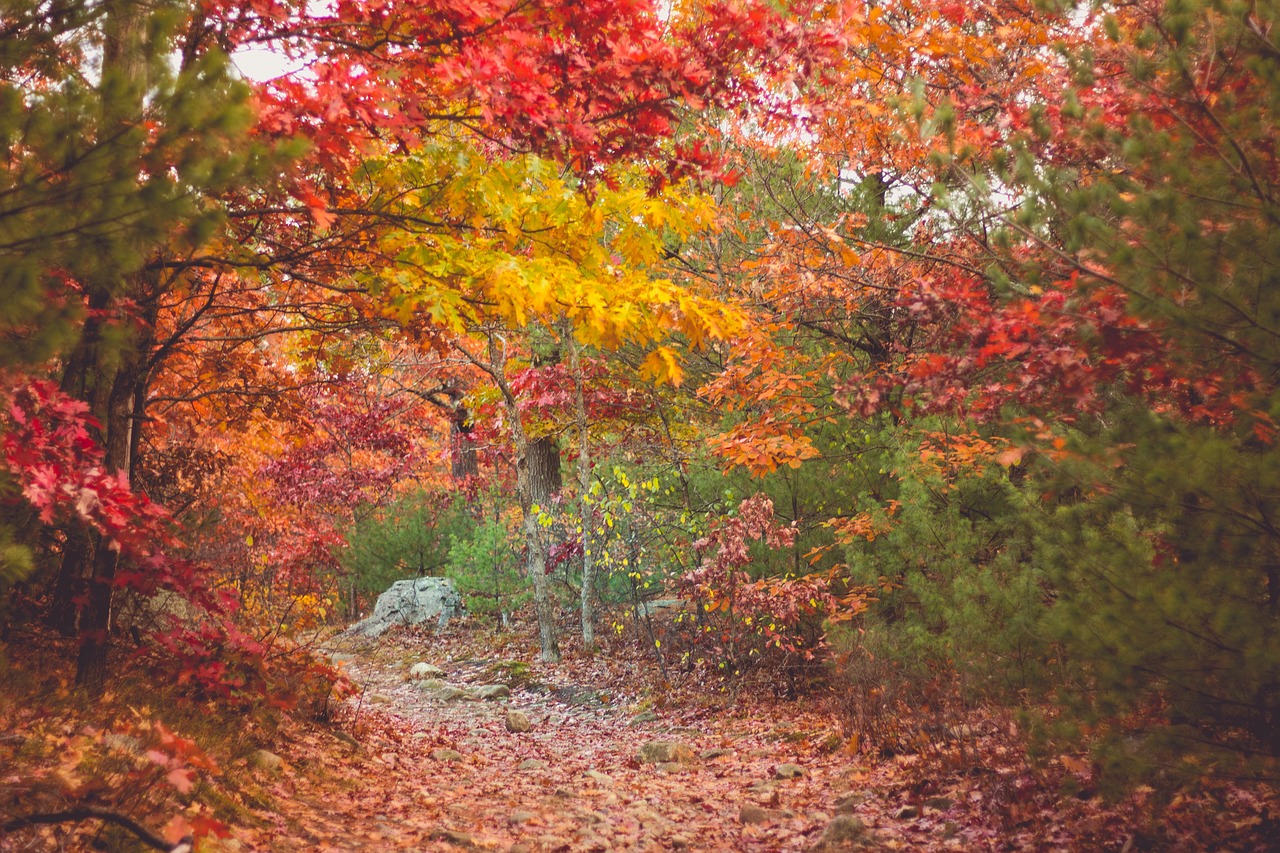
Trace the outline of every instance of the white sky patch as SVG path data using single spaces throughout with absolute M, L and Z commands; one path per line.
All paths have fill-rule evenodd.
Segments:
M 256 82 L 268 82 L 287 75 L 296 73 L 306 67 L 307 63 L 306 59 L 292 59 L 280 53 L 264 47 L 253 47 L 238 50 L 232 54 L 231 61 L 244 78 Z

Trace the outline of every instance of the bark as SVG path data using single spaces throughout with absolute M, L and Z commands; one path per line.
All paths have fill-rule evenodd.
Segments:
M 88 404 L 90 413 L 99 425 L 106 425 L 109 386 L 103 380 L 103 373 L 109 366 L 109 357 L 102 339 L 101 313 L 110 305 L 110 294 L 104 289 L 95 289 L 88 298 L 89 315 L 85 322 L 76 345 L 66 360 L 60 385 L 62 391 Z M 86 573 L 93 556 L 93 532 L 81 522 L 75 521 L 66 529 L 61 561 L 54 584 L 47 623 L 64 636 L 71 636 L 78 629 L 81 607 L 76 603 L 84 591 Z M 104 435 L 100 428 L 91 425 L 88 432 L 100 444 L 104 443 Z
M 522 513 L 522 527 L 526 548 L 526 571 L 532 587 L 538 624 L 542 661 L 558 662 L 561 656 L 555 626 L 555 613 L 550 597 L 546 571 L 547 549 L 536 506 L 541 509 L 552 493 L 546 489 L 559 478 L 559 456 L 557 450 L 553 477 L 548 461 L 551 457 L 546 448 L 536 451 L 523 425 L 517 400 L 506 379 L 504 354 L 500 351 L 495 334 L 489 334 L 487 359 L 482 360 L 461 348 L 463 353 L 492 378 L 502 395 L 507 412 L 516 456 L 517 493 Z M 536 454 L 539 461 L 536 475 L 533 462 Z
M 450 414 L 451 454 L 451 475 L 456 480 L 463 480 L 469 477 L 475 477 L 479 475 L 477 453 L 472 434 L 472 428 L 470 422 L 470 414 L 465 407 L 459 406 Z
M 135 412 L 136 393 L 145 369 L 142 340 L 126 340 L 118 350 L 108 351 L 92 340 L 96 353 L 85 379 L 93 384 L 96 401 L 106 392 L 105 411 L 99 416 L 103 431 L 104 467 L 108 472 L 121 472 L 127 477 L 132 469 L 133 429 L 141 412 Z M 147 83 L 148 47 L 146 43 L 149 16 L 148 7 L 138 0 L 112 0 L 107 4 L 103 27 L 103 79 L 115 75 L 124 86 L 123 93 L 110 95 L 105 125 L 129 126 L 141 119 Z M 98 533 L 89 535 L 93 544 L 92 571 L 88 582 L 87 605 L 79 616 L 82 641 L 77 666 L 76 683 L 97 694 L 104 686 L 111 640 L 113 592 L 119 553 Z M 155 293 L 157 274 L 142 271 L 108 289 L 141 300 Z M 118 168 L 128 169 L 137 159 L 123 150 Z
M 579 492 L 579 512 L 582 542 L 581 625 L 584 648 L 591 649 L 595 646 L 594 629 L 594 617 L 592 597 L 594 582 L 594 561 L 591 546 L 591 526 L 590 475 L 591 463 L 588 422 L 584 393 L 584 380 L 578 343 L 570 335 L 566 335 L 569 348 L 570 364 L 575 386 L 575 418 L 578 435 L 578 447 L 577 472 Z
M 93 534 L 94 548 L 91 576 L 88 585 L 88 602 L 81 614 L 80 627 L 83 638 L 78 659 L 76 682 L 94 692 L 100 691 L 105 681 L 111 638 L 115 576 L 118 565 L 119 553 L 99 534 Z M 104 434 L 104 465 L 108 471 L 123 472 L 129 480 L 134 467 L 133 452 L 136 443 L 135 434 L 143 412 L 137 409 L 139 385 L 144 385 L 145 354 L 149 338 L 143 337 L 121 356 L 111 381 L 112 390 L 108 403 Z
M 560 450 L 554 438 L 542 437 L 529 442 L 528 462 L 531 492 L 533 501 L 544 509 L 548 508 L 550 500 L 563 489 Z

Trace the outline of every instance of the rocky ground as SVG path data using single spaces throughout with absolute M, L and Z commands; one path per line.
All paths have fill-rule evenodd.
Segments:
M 240 833 L 228 846 L 258 846 L 274 835 L 273 850 L 480 849 L 512 851 L 717 850 L 753 851 L 927 847 L 969 849 L 981 841 L 947 818 L 957 800 L 943 792 L 915 802 L 888 802 L 869 793 L 875 772 L 841 751 L 829 718 L 789 703 L 775 716 L 682 708 L 660 711 L 610 691 L 610 674 L 588 659 L 549 668 L 502 657 L 476 657 L 464 646 L 385 640 L 336 642 L 327 651 L 359 687 L 348 708 L 358 739 L 338 744 L 299 740 L 286 744 L 279 761 L 270 753 L 255 758 L 256 773 L 275 790 L 279 810 L 268 826 Z
M 919 727 L 928 714 L 905 714 L 900 722 L 915 745 L 903 754 L 860 752 L 838 725 L 835 702 L 855 684 L 815 689 L 795 699 L 780 699 L 766 680 L 710 685 L 657 667 L 651 647 L 619 638 L 606 652 L 588 656 L 570 642 L 562 663 L 539 664 L 531 629 L 501 634 L 463 623 L 441 631 L 396 629 L 376 638 L 348 635 L 320 646 L 353 687 L 348 696 L 317 703 L 314 684 L 280 712 L 258 702 L 232 717 L 224 704 L 163 700 L 144 674 L 89 702 L 70 686 L 72 650 L 33 632 L 0 687 L 0 851 L 138 850 L 138 835 L 111 818 L 128 817 L 162 836 L 157 850 L 191 833 L 202 834 L 197 853 L 464 850 L 530 851 L 1137 850 L 1275 850 L 1280 802 L 1268 782 L 1205 778 L 1166 797 L 1142 787 L 1115 801 L 1102 797 L 1088 754 L 1080 751 L 1027 762 L 1026 741 L 1010 713 L 977 707 L 941 732 Z

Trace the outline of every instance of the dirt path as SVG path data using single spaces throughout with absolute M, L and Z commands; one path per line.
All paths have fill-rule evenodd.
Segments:
M 472 848 L 503 851 L 812 850 L 840 811 L 854 813 L 871 828 L 879 821 L 876 804 L 864 801 L 855 789 L 869 776 L 846 757 L 829 753 L 831 731 L 826 721 L 790 708 L 785 719 L 716 715 L 646 713 L 595 685 L 569 683 L 574 667 L 532 667 L 501 660 L 451 660 L 443 653 L 386 645 L 335 654 L 362 692 L 356 724 L 360 747 L 297 743 L 279 793 L 285 795 L 275 849 L 404 850 Z M 510 681 L 510 697 L 487 701 L 446 698 L 452 693 Z M 641 748 L 656 742 L 671 743 L 680 761 L 642 761 Z M 437 665 L 444 673 L 426 681 L 407 678 L 414 660 Z M 508 732 L 509 711 L 521 712 L 532 725 L 529 732 Z M 922 838 L 935 838 L 940 820 L 921 827 Z

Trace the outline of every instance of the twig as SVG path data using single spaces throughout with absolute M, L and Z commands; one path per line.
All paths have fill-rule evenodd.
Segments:
M 110 810 L 89 806 L 82 806 L 59 812 L 39 813 L 13 819 L 0 826 L 6 833 L 37 825 L 49 825 L 95 819 L 116 824 L 132 833 L 145 844 L 151 848 L 169 853 L 180 853 L 191 850 L 192 839 L 187 837 L 172 845 L 129 817 Z

